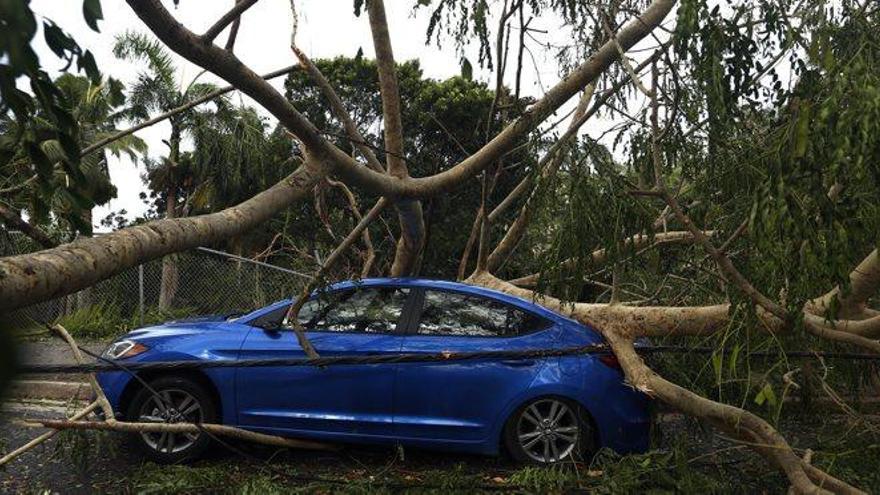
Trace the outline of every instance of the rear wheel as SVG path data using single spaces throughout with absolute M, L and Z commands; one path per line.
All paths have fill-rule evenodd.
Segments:
M 141 389 L 134 397 L 129 406 L 126 416 L 127 421 L 145 423 L 216 423 L 218 419 L 217 408 L 209 391 L 201 384 L 191 379 L 180 377 L 161 377 L 149 383 L 150 387 Z M 145 432 L 134 435 L 135 445 L 152 460 L 162 463 L 178 463 L 194 459 L 201 455 L 210 444 L 210 438 L 204 433 L 152 432 Z
M 566 460 L 577 460 L 588 458 L 594 450 L 593 441 L 594 435 L 591 421 L 582 407 L 572 401 L 559 397 L 543 397 L 529 401 L 516 410 L 506 424 L 504 438 L 508 452 L 518 461 L 542 464 L 551 464 Z

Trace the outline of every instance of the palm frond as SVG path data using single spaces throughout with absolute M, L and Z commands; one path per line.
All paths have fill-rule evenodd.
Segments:
M 146 61 L 149 65 L 149 69 L 161 83 L 171 88 L 175 88 L 175 80 L 176 68 L 173 63 L 171 56 L 160 42 L 144 34 L 133 31 L 127 31 L 121 35 L 117 35 L 113 51 L 117 58 L 133 61 Z

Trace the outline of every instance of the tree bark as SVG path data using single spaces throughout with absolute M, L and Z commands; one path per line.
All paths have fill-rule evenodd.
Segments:
M 277 184 L 240 204 L 215 213 L 191 217 L 159 220 L 98 237 L 78 240 L 55 248 L 25 255 L 14 256 L 0 259 L 0 312 L 69 294 L 94 284 L 126 269 L 168 254 L 223 240 L 248 231 L 270 218 L 279 211 L 309 194 L 315 182 L 326 175 L 326 169 L 316 161 L 307 160 L 305 164 Z
M 389 175 L 399 178 L 409 178 L 408 170 L 404 157 L 404 138 L 400 106 L 401 102 L 399 92 L 396 69 L 383 0 L 370 0 L 367 5 L 372 36 L 375 48 L 383 109 L 386 161 Z M 401 233 L 397 243 L 395 257 L 389 274 L 393 277 L 413 275 L 417 267 L 425 238 L 425 227 L 421 202 L 403 198 L 396 203 Z
M 177 168 L 179 157 L 181 134 L 180 126 L 172 118 L 172 129 L 169 143 L 170 149 L 167 167 L 166 182 L 166 219 L 173 219 L 178 217 L 177 198 L 178 185 L 177 176 Z M 179 270 L 176 254 L 165 255 L 162 261 L 162 271 L 158 304 L 160 309 L 167 310 L 172 307 L 179 284 Z
M 7 227 L 11 229 L 17 229 L 30 238 L 38 243 L 45 248 L 50 248 L 54 247 L 58 244 L 41 230 L 25 221 L 15 212 L 2 204 L 0 204 L 0 218 Z

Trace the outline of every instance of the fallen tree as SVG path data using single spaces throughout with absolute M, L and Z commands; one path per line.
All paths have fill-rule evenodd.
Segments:
M 310 186 L 331 176 L 348 190 L 382 197 L 322 265 L 287 314 L 307 354 L 317 356 L 295 318 L 309 292 L 354 242 L 367 239 L 369 226 L 388 203 L 397 207 L 400 232 L 389 274 L 415 275 L 426 240 L 420 200 L 460 188 L 482 173 L 483 200 L 470 234 L 478 252 L 475 269 L 465 281 L 533 300 L 597 329 L 614 350 L 630 385 L 746 444 L 781 470 L 797 493 L 862 492 L 802 459 L 766 418 L 745 408 L 712 400 L 658 375 L 632 346 L 640 337 L 747 339 L 751 326 L 774 339 L 797 338 L 816 346 L 845 345 L 880 353 L 880 315 L 871 303 L 880 288 L 880 263 L 877 253 L 878 146 L 871 127 L 880 115 L 880 104 L 864 97 L 878 78 L 872 64 L 878 54 L 878 11 L 865 2 L 826 12 L 821 2 L 743 2 L 725 14 L 700 2 L 681 2 L 674 31 L 661 26 L 677 2 L 655 0 L 640 12 L 618 2 L 591 13 L 601 20 L 589 29 L 580 10 L 558 13 L 576 33 L 590 33 L 591 55 L 579 57 L 569 73 L 481 148 L 454 166 L 429 177 L 410 177 L 404 158 L 403 126 L 388 25 L 381 0 L 371 0 L 367 10 L 377 58 L 384 120 L 384 147 L 378 155 L 367 144 L 327 79 L 294 43 L 294 52 L 321 89 L 365 164 L 332 144 L 299 111 L 231 52 L 212 43 L 216 36 L 255 2 L 240 2 L 201 37 L 179 24 L 158 0 L 128 0 L 130 7 L 161 41 L 184 58 L 220 76 L 271 112 L 299 142 L 304 163 L 292 177 L 234 208 L 199 217 L 163 220 L 32 254 L 0 259 L 0 310 L 16 308 L 79 290 L 137 263 L 244 232 L 303 197 Z M 582 96 L 568 130 L 551 146 L 530 178 L 491 209 L 492 170 L 501 174 L 503 158 L 580 92 Z M 575 139 L 583 123 L 601 110 L 624 121 L 614 128 L 627 138 L 625 165 L 595 139 Z M 787 89 L 764 79 L 780 80 L 773 66 L 788 55 L 804 64 Z M 140 431 L 143 425 L 66 421 L 41 423 L 47 427 Z M 626 54 L 640 41 L 653 39 L 655 45 L 643 63 L 633 65 Z M 627 303 L 628 281 L 657 285 L 657 292 Z M 677 253 L 663 270 L 638 265 L 661 249 Z M 767 12 L 781 19 L 761 42 L 751 30 Z M 518 252 L 534 259 L 526 272 L 505 266 Z M 526 2 L 504 3 L 501 29 Z M 731 46 L 754 50 L 753 59 L 731 58 Z M 470 244 L 458 264 L 460 276 L 469 270 Z M 150 431 L 166 428 L 194 431 L 195 425 L 152 425 Z M 668 280 L 672 268 L 687 272 L 676 285 Z M 587 110 L 594 89 L 604 82 L 607 87 Z M 817 25 L 816 42 L 808 46 L 806 31 Z M 521 206 L 514 216 L 506 214 L 515 203 Z M 797 264 L 809 262 L 810 274 Z M 608 289 L 598 294 L 584 287 Z

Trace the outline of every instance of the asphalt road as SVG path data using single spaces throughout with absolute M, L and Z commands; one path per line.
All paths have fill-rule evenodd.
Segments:
M 112 454 L 112 462 L 107 462 L 103 459 L 79 459 L 77 453 L 85 450 L 76 444 L 77 437 L 81 443 L 95 435 L 82 435 L 72 432 L 58 435 L 32 450 L 27 452 L 0 469 L 0 493 L 39 493 L 47 490 L 51 493 L 80 494 L 118 492 L 125 483 L 126 473 L 138 468 L 142 463 L 123 442 L 110 438 L 106 448 L 113 447 L 114 453 L 103 448 L 99 451 Z M 21 418 L 59 418 L 71 412 L 64 407 L 50 407 L 31 405 L 26 408 L 16 407 L 12 411 L 7 404 L 0 414 L 0 445 L 5 452 L 24 444 L 47 430 L 22 426 Z

